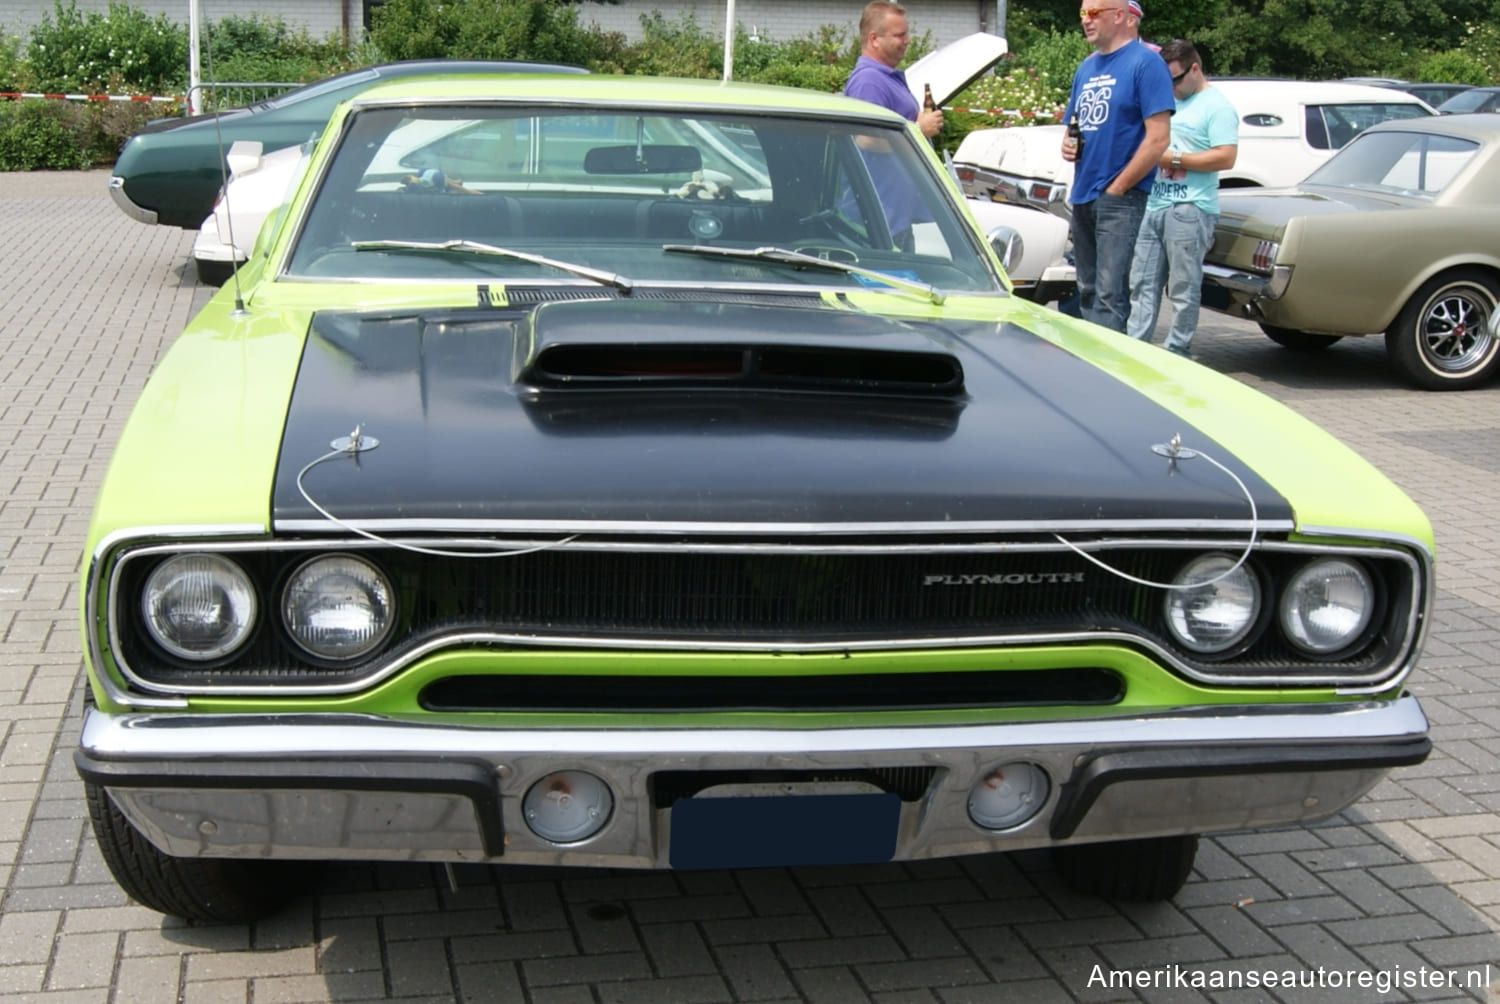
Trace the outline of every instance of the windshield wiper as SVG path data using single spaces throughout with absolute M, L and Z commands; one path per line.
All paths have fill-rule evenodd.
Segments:
M 861 276 L 924 298 L 937 305 L 943 304 L 947 296 L 936 287 L 920 281 L 904 279 L 871 269 L 830 260 L 788 249 L 771 246 L 747 249 L 699 245 L 666 244 L 661 247 L 663 251 L 707 256 L 783 263 L 799 267 L 809 267 Z
M 400 251 L 478 254 L 517 260 L 556 269 L 616 288 L 626 293 L 632 292 L 634 283 L 630 280 L 617 274 L 543 256 L 464 239 L 456 239 L 442 242 L 429 242 L 386 240 L 354 241 L 351 245 L 356 251 Z

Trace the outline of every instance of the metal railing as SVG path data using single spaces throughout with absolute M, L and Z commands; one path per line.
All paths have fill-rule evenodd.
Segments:
M 296 82 L 214 82 L 195 85 L 189 88 L 183 114 L 189 114 L 188 108 L 202 112 L 223 108 L 239 107 L 275 96 L 303 85 Z

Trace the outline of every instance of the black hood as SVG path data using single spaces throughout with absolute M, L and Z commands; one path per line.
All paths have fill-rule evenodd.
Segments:
M 897 320 L 819 304 L 705 303 L 617 299 L 416 315 L 318 314 L 312 325 L 288 415 L 274 494 L 274 520 L 320 520 L 297 488 L 297 473 L 357 427 L 380 442 L 374 450 L 317 464 L 303 478 L 311 498 L 340 519 L 817 523 L 1018 521 L 1245 520 L 1250 514 L 1244 494 L 1223 472 L 1201 461 L 1172 467 L 1152 447 L 1177 435 L 1235 471 L 1253 494 L 1262 520 L 1290 520 L 1289 504 L 1223 449 L 1159 405 L 1095 367 L 1018 327 L 977 322 Z

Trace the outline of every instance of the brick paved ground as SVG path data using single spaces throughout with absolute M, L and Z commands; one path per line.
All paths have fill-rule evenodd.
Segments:
M 1500 498 L 1500 387 L 1449 396 L 1407 391 L 1392 379 L 1380 343 L 1345 343 L 1318 357 L 1278 349 L 1247 325 L 1206 318 L 1200 359 L 1283 400 L 1350 442 L 1418 498 L 1438 526 L 1442 589 L 1425 663 L 1411 681 L 1433 722 L 1437 751 L 1426 764 L 1400 773 L 1327 825 L 1207 840 L 1190 883 L 1172 905 L 1117 906 L 1067 895 L 1040 854 L 851 869 L 681 874 L 458 868 L 455 892 L 437 867 L 332 865 L 311 879 L 305 899 L 272 920 L 252 926 L 189 927 L 130 904 L 110 880 L 90 836 L 70 758 L 79 715 L 76 567 L 92 497 L 123 419 L 158 353 L 204 297 L 187 268 L 189 233 L 131 223 L 107 201 L 104 174 L 0 174 L 0 714 L 0 1000 L 250 1002 L 403 1000 L 573 1002 L 861 1001 L 898 1002 L 1084 1001 L 1500 999 L 1492 990 L 1204 992 L 1166 986 L 1138 994 L 1089 985 L 1093 969 L 1181 965 L 1194 972 L 1253 969 L 1419 974 L 1487 966 L 1500 989 L 1500 692 L 1500 559 L 1492 515 Z

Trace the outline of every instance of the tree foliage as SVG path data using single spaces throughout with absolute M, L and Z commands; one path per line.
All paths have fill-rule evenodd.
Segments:
M 580 25 L 576 6 L 554 0 L 389 0 L 372 11 L 371 41 L 388 59 L 448 58 L 529 60 L 590 65 L 606 56 L 610 46 L 610 36 Z

